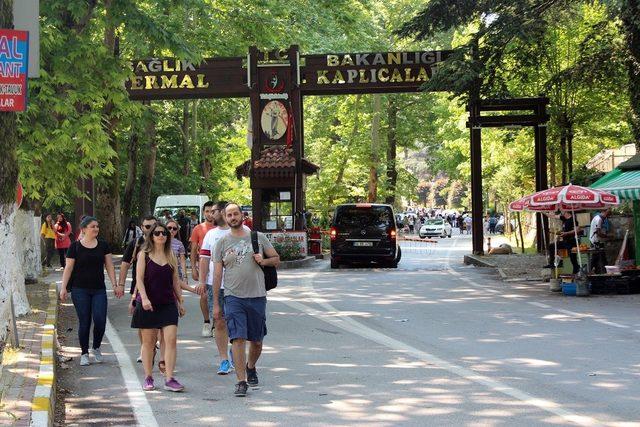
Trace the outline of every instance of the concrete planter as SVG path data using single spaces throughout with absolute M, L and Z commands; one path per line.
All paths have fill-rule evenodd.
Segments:
M 562 291 L 561 282 L 561 280 L 559 279 L 551 278 L 550 281 L 549 286 L 549 290 L 552 292 L 558 292 Z

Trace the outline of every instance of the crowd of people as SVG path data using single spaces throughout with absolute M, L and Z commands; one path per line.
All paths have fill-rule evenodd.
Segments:
M 50 215 L 46 216 L 41 231 L 47 248 L 44 264 L 50 267 L 54 249 L 58 249 L 63 272 L 60 299 L 65 302 L 69 292 L 78 317 L 78 336 L 81 349 L 80 366 L 104 362 L 100 349 L 105 330 L 107 314 L 107 296 L 104 271 L 108 276 L 117 299 L 124 297 L 128 271 L 132 269 L 129 305 L 131 327 L 138 330 L 140 353 L 138 360 L 142 365 L 143 374 L 142 389 L 148 391 L 156 389 L 153 376 L 156 356 L 159 360 L 157 368 L 164 377 L 164 390 L 181 392 L 185 388 L 174 376 L 177 357 L 178 320 L 186 314 L 183 291 L 199 295 L 203 326 L 202 336 L 214 336 L 219 358 L 218 375 L 226 375 L 235 371 L 237 379 L 234 391 L 235 396 L 246 396 L 248 388 L 259 384 L 256 365 L 261 354 L 263 338 L 267 334 L 266 317 L 266 291 L 263 267 L 279 265 L 279 256 L 265 235 L 251 231 L 251 218 L 242 212 L 238 204 L 222 202 L 207 202 L 203 207 L 205 221 L 192 227 L 179 217 L 174 219 L 167 215 L 160 219 L 150 216 L 145 217 L 139 225 L 132 221 L 128 226 L 123 241 L 126 246 L 117 276 L 109 244 L 99 239 L 99 221 L 90 215 L 82 218 L 77 239 L 73 239 L 72 227 L 61 213 L 54 223 Z M 191 264 L 191 277 L 196 285 L 189 285 L 187 255 Z M 89 358 L 90 331 L 93 324 L 93 337 Z M 186 233 L 181 232 L 185 228 L 192 228 Z

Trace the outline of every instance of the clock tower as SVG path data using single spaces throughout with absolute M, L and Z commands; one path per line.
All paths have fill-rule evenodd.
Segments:
M 251 47 L 247 59 L 247 84 L 250 90 L 250 101 L 252 122 L 251 159 L 236 169 L 237 175 L 249 177 L 252 191 L 252 202 L 254 226 L 259 231 L 301 230 L 305 228 L 305 214 L 306 210 L 304 189 L 306 176 L 317 172 L 318 167 L 304 159 L 304 146 L 302 128 L 302 108 L 300 60 L 298 46 L 292 46 L 287 50 L 260 51 L 255 47 Z

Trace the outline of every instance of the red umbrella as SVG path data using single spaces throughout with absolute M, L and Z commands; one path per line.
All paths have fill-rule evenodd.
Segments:
M 509 210 L 519 212 L 525 211 L 544 212 L 552 212 L 556 210 L 554 206 L 550 205 L 536 206 L 531 206 L 531 199 L 532 195 L 528 195 L 510 203 L 509 206 Z
M 548 206 L 552 205 L 559 210 L 573 210 L 596 209 L 603 208 L 609 205 L 619 205 L 619 200 L 616 195 L 600 190 L 570 184 L 565 186 L 554 187 L 549 189 L 540 191 L 532 195 L 530 201 L 530 206 L 535 207 Z
M 600 190 L 570 184 L 565 186 L 554 187 L 549 189 L 540 191 L 530 196 L 530 208 L 554 207 L 553 210 L 570 211 L 573 213 L 575 223 L 575 210 L 589 210 L 606 208 L 610 206 L 619 204 L 619 200 L 616 195 Z M 578 244 L 577 253 L 580 265 L 581 263 L 581 256 Z M 577 231 L 574 227 L 576 241 L 578 241 Z

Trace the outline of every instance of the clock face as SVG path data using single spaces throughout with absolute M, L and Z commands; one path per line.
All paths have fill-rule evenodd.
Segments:
M 262 111 L 261 118 L 261 126 L 262 130 L 267 137 L 272 140 L 278 140 L 286 133 L 288 125 L 288 112 L 285 106 L 281 101 L 273 100 L 266 104 Z

